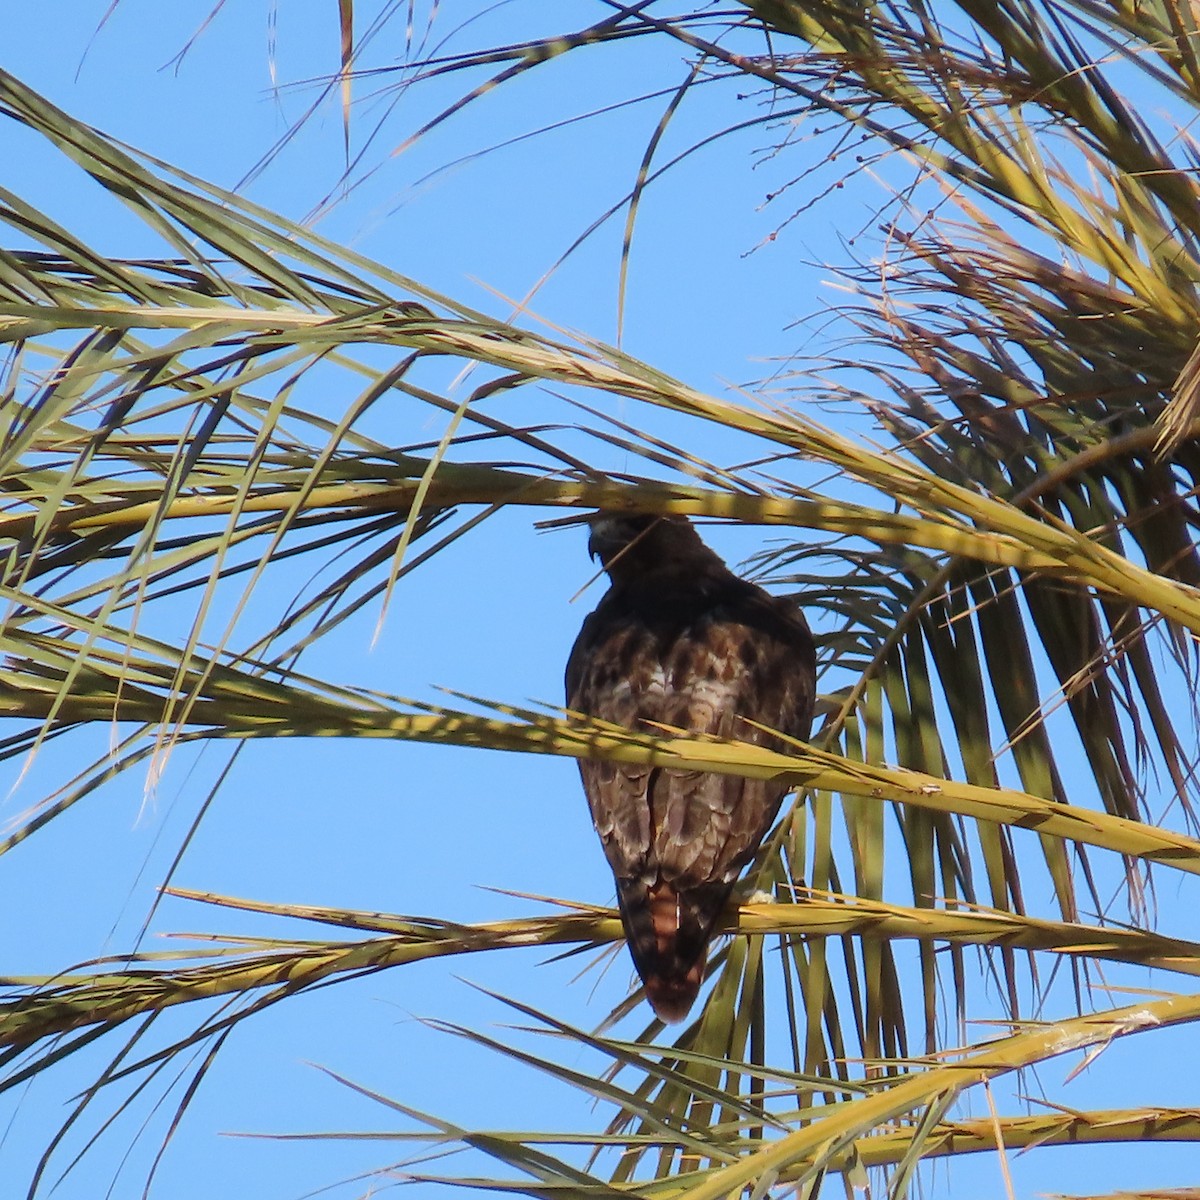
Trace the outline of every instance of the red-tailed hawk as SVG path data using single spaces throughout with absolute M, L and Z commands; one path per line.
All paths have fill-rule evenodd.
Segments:
M 795 606 L 735 576 L 682 517 L 600 514 L 590 520 L 589 552 L 601 560 L 611 586 L 581 629 L 565 670 L 568 708 L 636 730 L 655 732 L 655 723 L 786 750 L 787 745 L 749 722 L 804 740 L 809 737 L 815 686 L 815 647 L 804 617 Z M 616 880 L 621 916 L 630 952 L 654 1011 L 665 1021 L 683 1020 L 702 983 L 711 931 L 740 873 L 753 856 L 776 815 L 787 786 L 769 781 L 616 762 L 579 760 L 579 767 L 593 820 Z

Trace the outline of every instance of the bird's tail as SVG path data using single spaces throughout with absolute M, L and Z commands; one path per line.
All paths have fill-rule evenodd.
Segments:
M 731 893 L 732 884 L 712 883 L 678 892 L 664 880 L 651 887 L 639 879 L 618 879 L 619 904 L 627 942 L 636 970 L 643 981 L 647 997 L 659 1018 L 667 1022 L 679 1022 L 687 1016 L 702 983 L 712 929 Z

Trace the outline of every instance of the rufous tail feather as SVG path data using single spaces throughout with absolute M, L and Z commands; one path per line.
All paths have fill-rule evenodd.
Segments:
M 716 883 L 676 892 L 670 883 L 660 881 L 650 888 L 640 879 L 618 879 L 620 909 L 628 946 L 649 1000 L 657 1015 L 666 1022 L 681 1022 L 689 1012 L 702 983 L 713 926 L 723 910 L 732 889 L 732 884 Z

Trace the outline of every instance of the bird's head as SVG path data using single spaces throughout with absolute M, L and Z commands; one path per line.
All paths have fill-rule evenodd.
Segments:
M 588 550 L 591 557 L 598 560 L 605 569 L 612 560 L 622 553 L 631 551 L 635 545 L 646 538 L 655 524 L 664 518 L 651 514 L 632 514 L 601 512 L 588 519 L 589 533 Z
M 590 530 L 588 549 L 614 581 L 621 577 L 652 572 L 667 566 L 701 558 L 720 561 L 704 544 L 686 517 L 673 515 L 616 513 L 601 511 L 588 519 Z

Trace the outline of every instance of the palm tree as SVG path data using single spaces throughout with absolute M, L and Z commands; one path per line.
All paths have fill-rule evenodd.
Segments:
M 133 769 L 218 741 L 352 736 L 787 776 L 797 790 L 749 878 L 769 898 L 731 911 L 703 1005 L 681 1033 L 642 1023 L 635 993 L 593 1033 L 564 1020 L 544 994 L 505 1001 L 546 1036 L 531 1053 L 511 1038 L 468 1032 L 478 1047 L 546 1070 L 607 1109 L 581 1130 L 467 1130 L 420 1112 L 419 1098 L 372 1096 L 438 1146 L 469 1145 L 495 1165 L 448 1177 L 541 1195 L 814 1195 L 830 1174 L 903 1194 L 921 1159 L 1052 1144 L 1200 1140 L 1196 1112 L 1165 1103 L 1082 1109 L 1055 1083 L 1039 1107 L 1018 1103 L 1021 1073 L 1069 1055 L 1088 1066 L 1120 1037 L 1143 1043 L 1200 1018 L 1200 999 L 1171 976 L 1200 973 L 1182 902 L 1166 905 L 1177 937 L 1151 931 L 1154 898 L 1200 870 L 1200 842 L 1191 836 L 1200 565 L 1194 544 L 1200 464 L 1200 188 L 1188 124 L 1200 107 L 1200 34 L 1181 0 L 862 4 L 764 0 L 721 9 L 609 4 L 595 25 L 548 39 L 423 58 L 406 65 L 408 89 L 463 72 L 462 97 L 414 137 L 521 75 L 657 38 L 689 61 L 685 83 L 665 101 L 659 134 L 701 81 L 762 100 L 752 120 L 789 149 L 779 121 L 814 121 L 840 174 L 871 170 L 894 186 L 873 260 L 841 266 L 846 301 L 821 361 L 799 364 L 771 403 L 708 395 L 606 344 L 488 317 L 209 184 L 136 156 L 5 75 L 2 109 L 121 199 L 165 247 L 157 258 L 109 258 L 10 194 L 3 215 L 21 238 L 0 253 L 0 315 L 7 344 L 2 460 L 5 618 L 0 638 L 5 757 L 65 763 L 68 778 L 28 811 L 0 847 L 12 852 Z M 565 514 L 598 506 L 689 514 L 790 533 L 757 564 L 764 579 L 799 592 L 822 640 L 822 707 L 812 743 L 788 753 L 583 725 L 559 712 L 458 695 L 437 706 L 358 686 L 337 660 L 310 670 L 315 647 L 356 614 L 377 616 L 402 575 L 416 587 L 444 549 L 504 507 Z M 558 907 L 480 924 L 206 895 L 222 912 L 265 913 L 326 932 L 233 940 L 180 958 L 124 946 L 106 960 L 12 982 L 0 1018 L 9 1090 L 105 1044 L 109 1056 L 63 1129 L 108 1104 L 109 1084 L 183 1071 L 172 1131 L 232 1030 L 321 986 L 439 957 L 602 946 L 620 938 L 615 914 L 572 897 Z M 758 449 L 738 467 L 651 433 L 659 410 Z M 449 413 L 442 439 L 398 448 L 371 430 L 381 404 Z M 553 421 L 520 423 L 493 414 L 484 400 L 532 391 L 564 399 Z M 630 225 L 662 169 L 655 135 L 625 206 Z M 458 392 L 429 383 L 431 361 L 473 370 Z M 640 466 L 617 475 L 587 449 L 615 445 Z M 32 1187 L 48 1184 L 65 1143 L 50 1135 Z M 836 430 L 810 416 L 816 402 L 862 413 Z M 300 399 L 311 380 L 349 398 L 328 410 Z M 235 618 L 287 592 L 251 638 Z M 185 1015 L 154 1043 L 149 1023 L 178 1007 Z M 90 730 L 117 733 L 79 768 Z M 294 587 L 293 562 L 312 563 L 313 583 Z M 414 1158 L 407 1177 L 447 1176 Z M 593 440 L 563 433 L 564 413 Z M 1137 1159 L 1153 1187 L 1156 1157 Z

